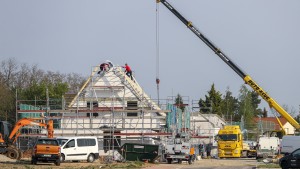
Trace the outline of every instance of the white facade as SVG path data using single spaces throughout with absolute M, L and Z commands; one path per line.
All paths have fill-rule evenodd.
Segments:
M 283 124 L 283 127 L 287 135 L 294 135 L 295 133 L 295 129 L 289 122 L 285 122 L 287 123 Z
M 226 123 L 225 120 L 216 114 L 202 114 L 198 112 L 195 112 L 191 118 L 191 129 L 195 131 L 196 133 L 197 134 L 203 136 L 210 136 L 215 135 L 218 133 L 219 129 L 223 127 Z
M 93 135 L 98 137 L 99 143 L 99 147 L 103 155 L 110 152 L 109 150 L 116 148 L 127 142 L 141 142 L 145 143 L 154 142 L 149 138 L 153 137 L 158 139 L 159 135 L 155 134 L 162 131 L 162 126 L 166 125 L 166 113 L 160 109 L 143 90 L 135 79 L 131 80 L 120 67 L 114 66 L 107 71 L 102 71 L 98 75 L 99 67 L 94 67 L 91 74 L 74 99 L 69 104 L 69 111 L 63 112 L 56 112 L 62 116 L 58 119 L 59 127 L 55 129 L 54 136 L 78 136 L 83 135 L 88 136 Z
M 219 133 L 217 132 L 226 124 L 225 120 L 216 114 L 202 114 L 198 112 L 193 112 L 191 116 L 191 130 L 193 130 L 195 135 L 198 136 L 205 137 L 207 138 L 194 139 L 193 143 L 201 143 L 205 144 L 212 143 L 214 147 L 215 145 L 216 147 L 217 143 L 215 140 L 215 136 Z

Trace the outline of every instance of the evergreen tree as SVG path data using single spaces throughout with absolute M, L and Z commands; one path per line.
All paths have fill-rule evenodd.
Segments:
M 232 92 L 228 89 L 230 88 L 228 86 L 226 91 L 224 96 L 223 94 L 223 99 L 221 103 L 221 108 L 222 112 L 224 112 L 225 119 L 229 120 L 230 119 L 234 116 L 234 111 L 235 113 L 238 108 L 238 99 L 232 96 Z
M 215 86 L 216 85 L 212 84 L 211 88 L 208 92 L 208 95 L 205 95 L 205 100 L 204 100 L 200 98 L 199 102 L 198 103 L 200 108 L 200 112 L 205 113 L 212 113 L 220 115 L 224 114 L 223 113 L 221 110 L 222 94 L 218 91 L 216 91 Z
M 182 96 L 179 94 L 178 93 L 175 99 L 175 103 L 179 109 L 180 108 L 182 111 L 183 113 L 185 109 L 185 105 L 184 107 Z
M 268 110 L 267 112 L 266 108 L 264 108 L 262 114 L 263 116 L 261 117 L 268 117 Z

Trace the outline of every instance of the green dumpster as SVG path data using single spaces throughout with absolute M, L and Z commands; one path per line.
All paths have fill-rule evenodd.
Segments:
M 123 157 L 126 161 L 145 161 L 154 162 L 154 160 L 158 158 L 158 152 L 159 146 L 157 145 L 146 144 L 132 143 L 126 143 L 122 145 L 118 151 Z

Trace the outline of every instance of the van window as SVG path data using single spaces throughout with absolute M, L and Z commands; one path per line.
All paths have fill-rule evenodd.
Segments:
M 96 140 L 94 139 L 77 139 L 77 143 L 78 147 L 93 146 L 97 145 L 96 144 Z
M 75 147 L 75 140 L 73 139 L 67 143 L 65 147 L 66 148 Z
M 60 146 L 64 145 L 68 140 L 69 139 L 57 139 L 59 143 Z

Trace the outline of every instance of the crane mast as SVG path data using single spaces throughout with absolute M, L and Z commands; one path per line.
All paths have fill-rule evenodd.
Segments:
M 218 56 L 242 78 L 245 82 L 268 103 L 271 108 L 273 108 L 290 123 L 294 127 L 298 130 L 300 127 L 299 123 L 288 113 L 271 97 L 248 75 L 243 71 L 227 56 L 218 48 L 203 35 L 197 28 L 193 26 L 192 22 L 191 22 L 186 19 L 169 3 L 165 0 L 158 0 L 155 2 L 159 3 L 160 2 L 168 9 L 180 20 L 199 38 Z

